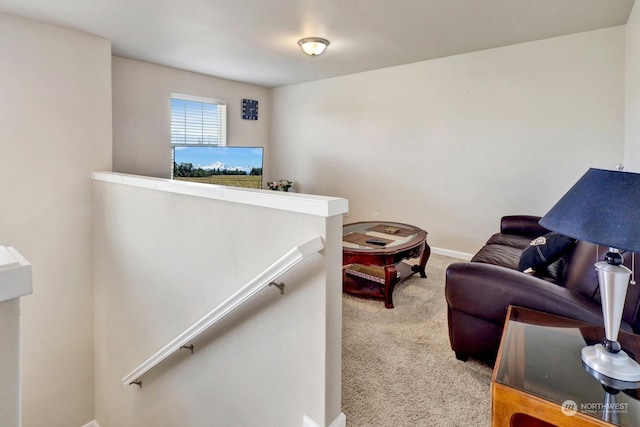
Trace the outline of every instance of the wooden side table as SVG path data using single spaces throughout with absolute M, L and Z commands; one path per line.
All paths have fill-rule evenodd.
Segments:
M 604 328 L 565 318 L 518 307 L 510 306 L 492 379 L 492 426 L 534 426 L 538 427 L 557 426 L 640 426 L 640 393 L 638 389 L 619 390 L 609 385 L 605 386 L 582 366 L 581 348 L 604 339 Z M 619 338 L 624 349 L 640 355 L 640 336 L 621 332 Z
M 426 241 L 427 232 L 417 227 L 408 224 L 385 222 L 359 222 L 345 225 L 343 229 L 343 266 L 347 266 L 343 271 L 343 289 L 346 293 L 369 296 L 383 299 L 386 308 L 393 308 L 392 295 L 395 286 L 417 272 L 426 279 L 425 267 L 431 252 L 430 248 Z M 379 277 L 367 273 L 366 269 L 359 271 L 348 267 L 352 265 L 381 267 Z M 402 260 L 420 257 L 417 265 L 409 265 Z M 378 244 L 367 242 L 377 240 Z

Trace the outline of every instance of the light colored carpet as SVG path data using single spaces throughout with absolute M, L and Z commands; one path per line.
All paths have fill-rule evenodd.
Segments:
M 428 278 L 423 279 L 416 275 L 396 287 L 393 295 L 394 309 L 385 309 L 383 301 L 347 295 L 343 296 L 343 359 L 342 406 L 349 427 L 486 426 L 490 425 L 490 386 L 491 368 L 476 361 L 461 362 L 457 360 L 449 345 L 444 290 L 444 271 L 449 264 L 458 260 L 433 253 L 426 267 Z

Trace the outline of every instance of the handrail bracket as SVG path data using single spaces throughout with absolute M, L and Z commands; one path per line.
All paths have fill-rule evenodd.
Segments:
M 282 283 L 277 283 L 272 281 L 272 282 L 269 283 L 269 286 L 273 286 L 277 287 L 280 291 L 280 294 L 283 295 L 284 293 L 285 283 L 281 282 Z

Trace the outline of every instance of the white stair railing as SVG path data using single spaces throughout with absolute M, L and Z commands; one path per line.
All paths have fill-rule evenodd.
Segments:
M 318 236 L 292 249 L 253 279 L 170 342 L 159 350 L 127 375 L 121 381 L 126 385 L 136 384 L 141 386 L 140 377 L 178 350 L 184 347 L 193 349 L 188 344 L 210 327 L 230 313 L 264 288 L 272 284 L 278 286 L 282 290 L 282 284 L 277 284 L 273 281 L 291 269 L 304 259 L 311 255 L 321 251 L 324 247 L 322 239 Z

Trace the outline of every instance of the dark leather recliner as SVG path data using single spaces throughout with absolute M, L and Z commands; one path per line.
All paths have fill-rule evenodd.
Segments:
M 593 267 L 594 263 L 603 259 L 608 248 L 580 241 L 560 259 L 545 270 L 532 275 L 517 270 L 521 254 L 532 239 L 550 232 L 538 224 L 540 217 L 518 215 L 502 217 L 499 233 L 493 235 L 471 261 L 451 264 L 446 271 L 445 294 L 448 306 L 448 322 L 450 343 L 458 359 L 465 360 L 470 357 L 493 364 L 497 355 L 508 306 L 515 305 L 591 323 L 603 325 L 597 270 Z M 629 285 L 623 315 L 621 330 L 640 334 L 640 285 Z M 624 253 L 625 266 L 632 268 L 632 253 Z

